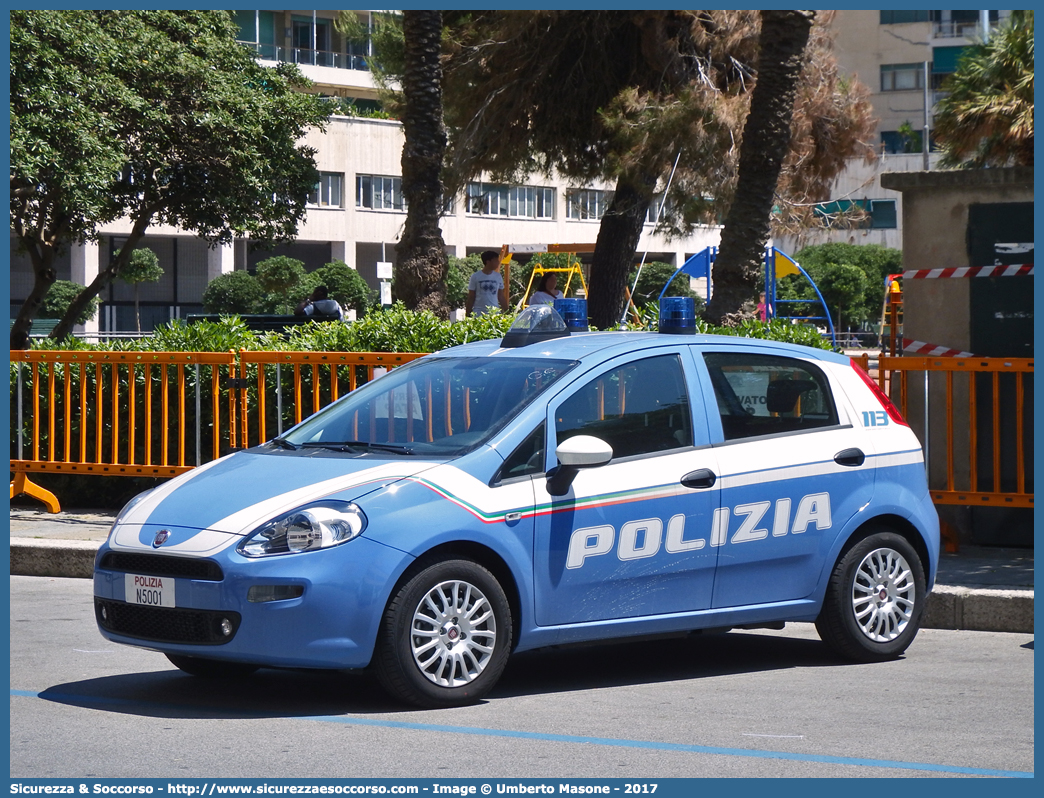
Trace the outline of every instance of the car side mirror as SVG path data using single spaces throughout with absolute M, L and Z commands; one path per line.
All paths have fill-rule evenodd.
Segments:
M 559 464 L 548 472 L 547 485 L 548 493 L 553 496 L 561 496 L 566 494 L 580 469 L 598 467 L 609 463 L 613 456 L 613 449 L 609 444 L 594 436 L 576 435 L 562 442 L 556 449 L 556 454 Z

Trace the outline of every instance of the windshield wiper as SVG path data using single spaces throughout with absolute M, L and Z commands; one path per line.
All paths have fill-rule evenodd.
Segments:
M 282 448 L 295 451 L 300 447 L 281 437 L 275 437 L 270 442 L 279 446 Z
M 405 446 L 399 445 L 355 440 L 351 441 L 311 441 L 302 443 L 301 448 L 320 448 L 343 452 L 355 452 L 361 450 L 384 451 L 407 455 L 413 455 L 413 451 Z

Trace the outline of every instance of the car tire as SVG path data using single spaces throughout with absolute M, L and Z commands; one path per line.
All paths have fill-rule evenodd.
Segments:
M 510 607 L 503 588 L 489 570 L 470 560 L 455 559 L 440 561 L 426 567 L 405 582 L 389 602 L 382 621 L 374 662 L 376 674 L 387 691 L 406 703 L 428 708 L 450 707 L 473 703 L 485 696 L 497 682 L 506 664 L 512 642 L 512 620 Z
M 190 675 L 207 678 L 235 678 L 249 675 L 258 670 L 259 666 L 246 663 L 223 661 L 204 658 L 169 654 L 165 654 L 168 660 L 179 669 Z
M 904 652 L 917 634 L 927 599 L 925 574 L 920 557 L 907 539 L 892 531 L 879 529 L 871 532 L 842 554 L 832 572 L 816 627 L 821 639 L 835 652 L 849 659 L 861 662 L 878 662 L 896 658 Z

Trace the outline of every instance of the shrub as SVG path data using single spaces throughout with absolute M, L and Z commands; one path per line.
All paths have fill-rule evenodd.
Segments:
M 152 336 L 141 341 L 142 347 L 152 351 L 181 351 L 224 352 L 243 349 L 253 350 L 258 349 L 258 337 L 238 316 L 227 316 L 215 322 L 202 320 L 187 324 L 182 320 L 176 319 L 156 328 Z
M 858 245 L 843 243 L 828 243 L 806 247 L 795 254 L 795 258 L 817 283 L 833 315 L 837 312 L 837 305 L 841 304 L 844 318 L 847 323 L 857 324 L 862 321 L 877 319 L 883 305 L 886 275 L 902 270 L 902 251 L 877 245 Z M 777 297 L 787 299 L 815 299 L 814 293 L 802 275 L 783 277 L 777 285 Z M 852 266 L 862 271 L 866 279 L 862 284 L 854 274 L 835 273 L 849 271 Z M 785 306 L 787 310 L 808 315 L 809 305 L 802 311 L 802 306 Z
M 359 273 L 340 260 L 335 260 L 321 267 L 312 273 L 316 285 L 321 284 L 327 287 L 330 297 L 346 308 L 354 309 L 361 315 L 366 313 L 376 302 L 376 295 Z
M 266 295 L 261 306 L 266 308 L 265 312 L 288 314 L 293 312 L 296 302 L 292 302 L 291 295 L 302 294 L 306 297 L 310 291 L 304 291 L 306 276 L 303 261 L 285 256 L 276 256 L 257 263 L 256 277 Z M 298 297 L 298 302 L 304 297 Z
M 66 280 L 55 280 L 44 297 L 41 309 L 41 318 L 62 319 L 75 298 L 83 291 L 84 287 L 74 282 Z M 101 300 L 95 295 L 76 320 L 76 324 L 83 324 L 95 318 Z
M 446 279 L 447 303 L 451 309 L 459 309 L 465 307 L 468 288 L 468 282 L 472 273 L 481 269 L 481 261 L 478 255 L 474 255 L 464 258 L 460 258 L 453 256 L 448 256 L 448 267 Z
M 204 309 L 207 313 L 226 314 L 245 314 L 256 313 L 264 297 L 264 291 L 257 279 L 245 271 L 235 271 L 218 276 L 208 284 L 203 294 Z

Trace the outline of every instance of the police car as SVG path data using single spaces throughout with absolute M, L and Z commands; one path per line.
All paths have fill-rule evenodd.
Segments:
M 370 382 L 264 445 L 208 463 L 132 500 L 121 512 L 97 557 L 94 584 L 96 622 L 107 640 L 161 651 L 181 670 L 200 676 L 239 676 L 263 667 L 373 670 L 390 693 L 411 704 L 433 707 L 472 703 L 493 689 L 512 651 L 612 638 L 813 621 L 826 645 L 850 660 L 879 661 L 902 655 L 916 635 L 939 560 L 939 521 L 928 492 L 920 444 L 891 402 L 851 360 L 838 354 L 770 341 L 715 336 L 620 332 L 569 334 L 573 323 L 547 306 L 526 310 L 504 340 L 476 342 L 430 355 Z

